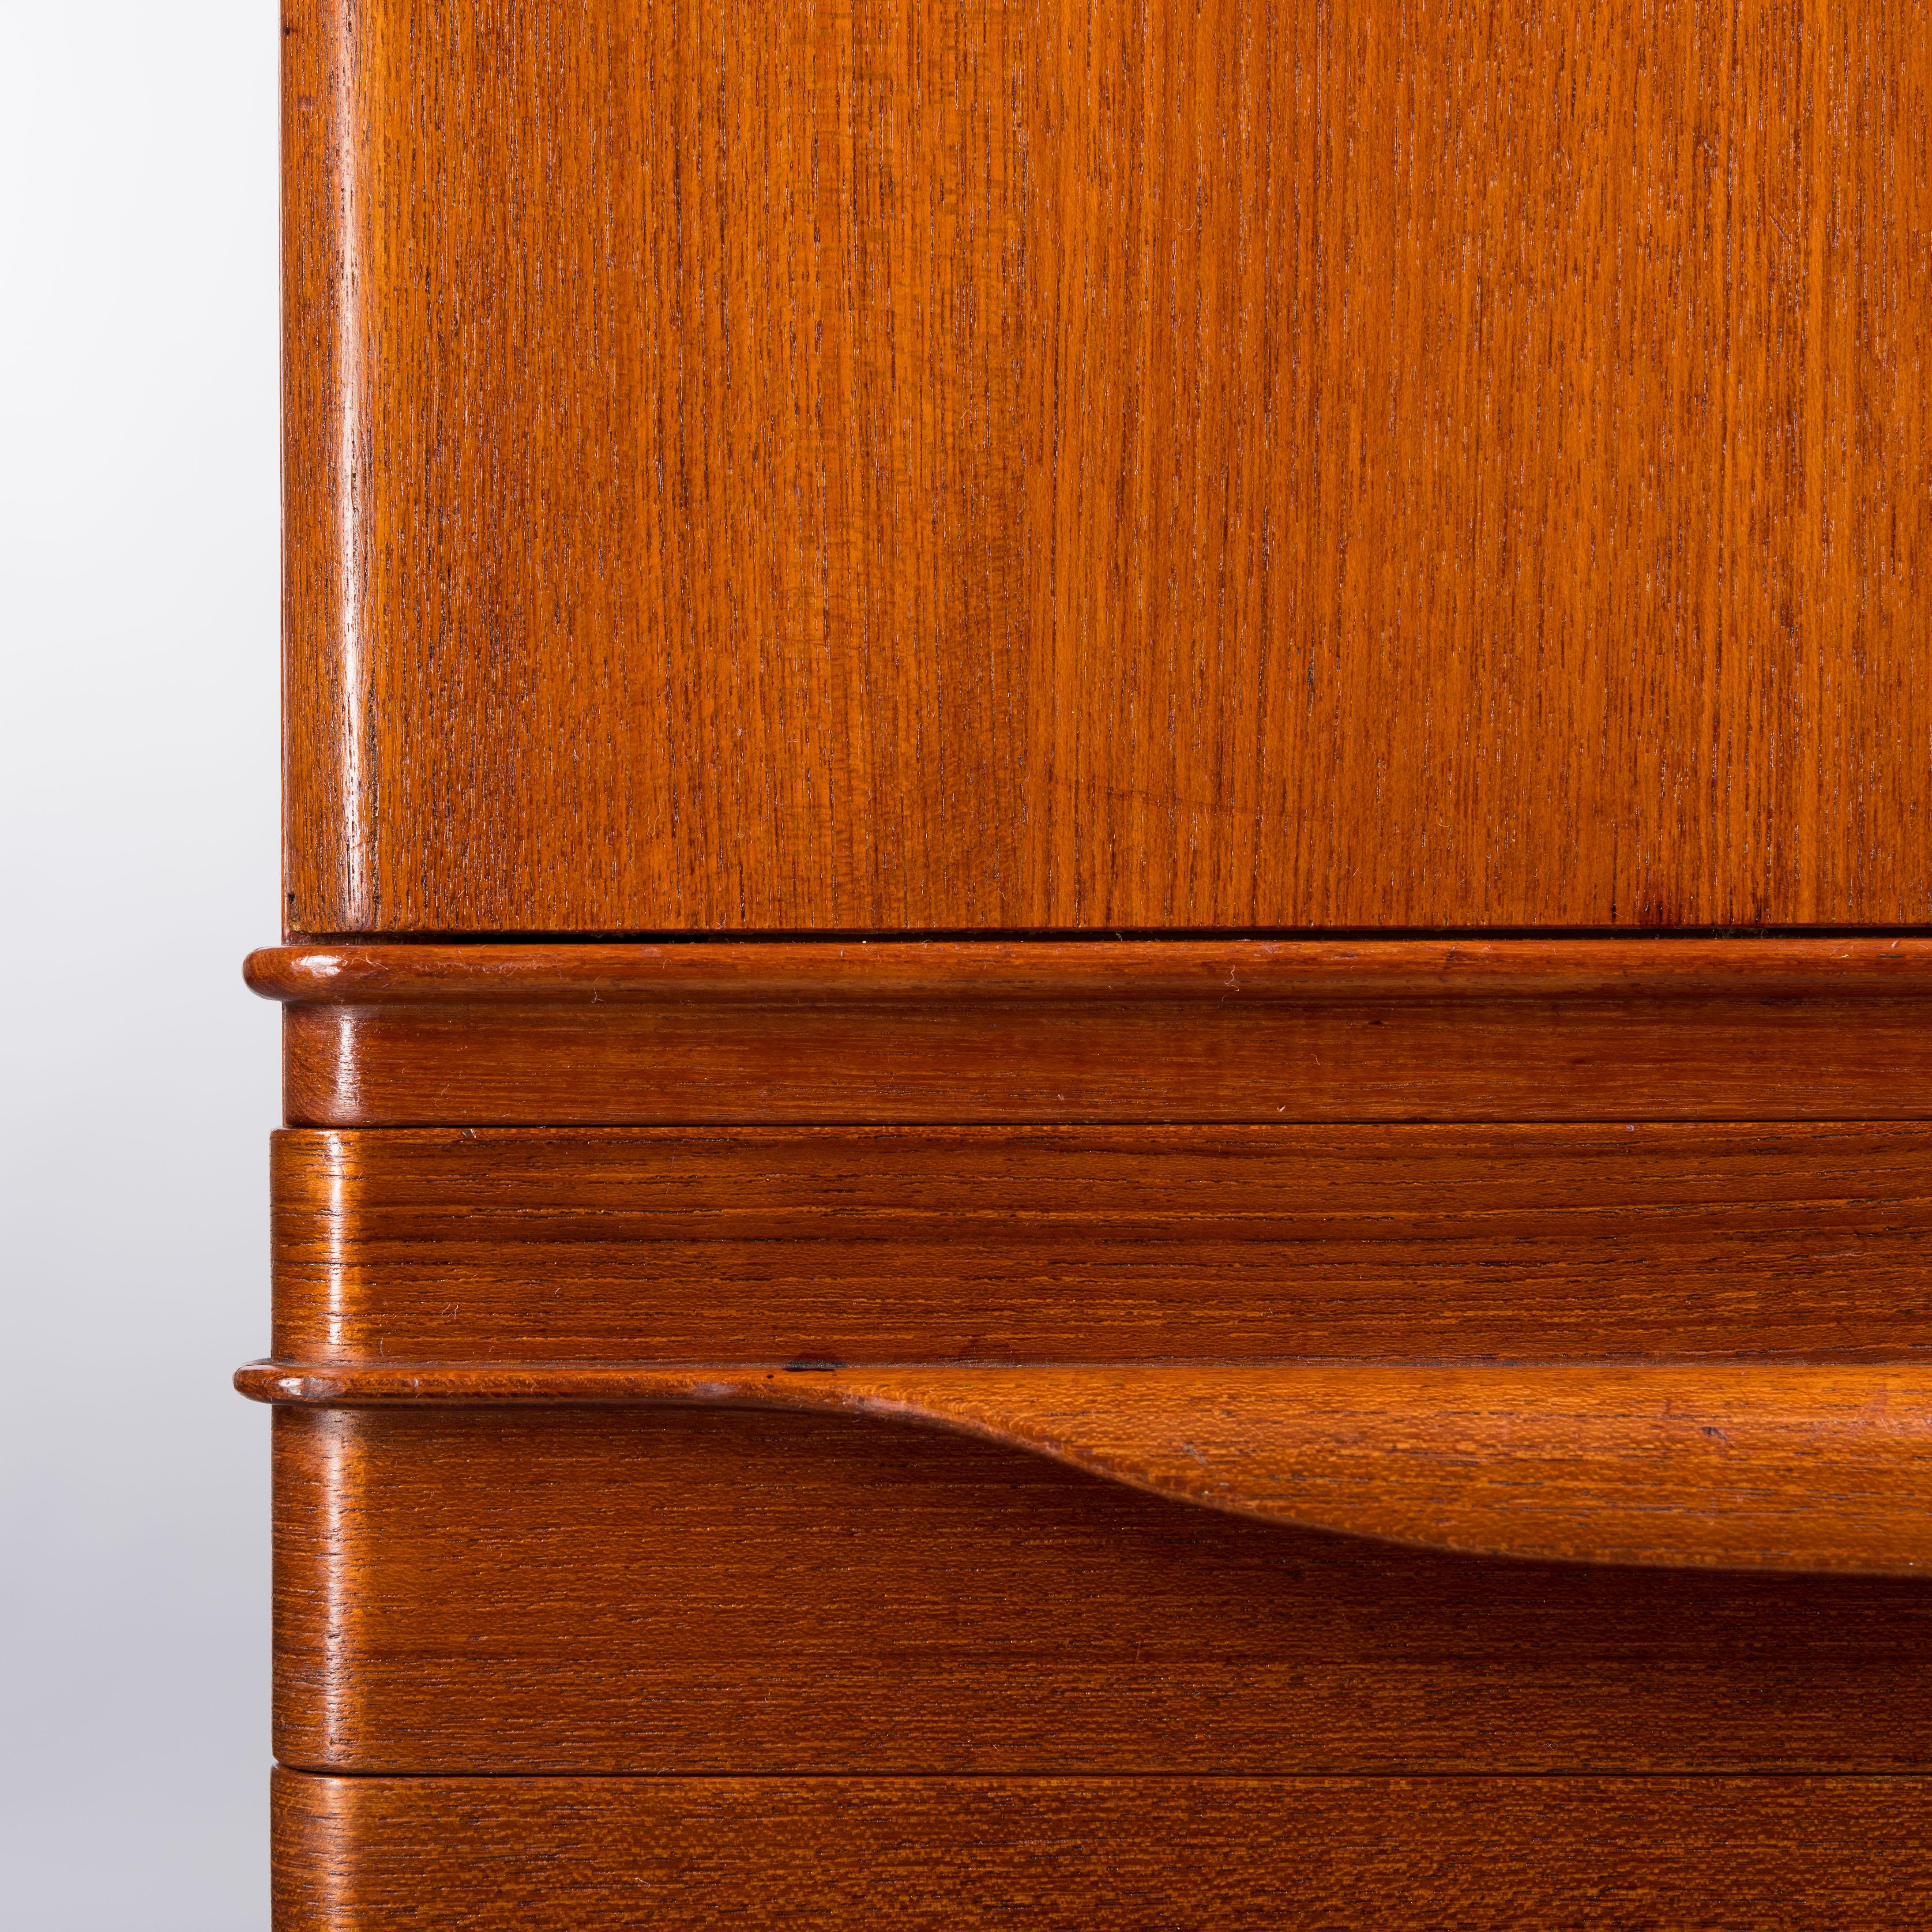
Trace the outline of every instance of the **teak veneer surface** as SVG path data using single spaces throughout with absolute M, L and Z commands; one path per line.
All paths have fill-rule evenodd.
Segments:
M 1932 1787 L 1917 1779 L 334 1779 L 280 1771 L 274 1779 L 276 1922 L 283 1932 L 630 1932 L 639 1928 L 779 1924 L 815 1932 L 946 1932 L 1026 1926 L 1030 1932 L 1245 1932 L 1368 1924 L 1412 1932 L 1442 1928 L 1718 1927 L 1745 1932 L 1915 1923 L 1932 1916 Z
M 808 938 L 756 943 L 300 943 L 258 949 L 244 962 L 244 977 L 258 994 L 291 1004 L 353 1007 L 448 1004 L 671 1005 L 693 1002 L 790 1006 L 1149 1002 L 1184 1007 L 1210 1003 L 1240 1006 L 1448 998 L 1475 1008 L 1490 1000 L 1660 1001 L 1699 996 L 1758 1000 L 1882 1001 L 1932 996 L 1932 938 L 1920 934 L 1838 935 L 1481 937 L 1011 938 L 851 940 Z
M 307 932 L 1908 923 L 1930 919 L 1932 467 L 1932 31 L 1924 0 L 1358 0 L 1160 8 L 876 0 L 848 8 L 447 0 L 298 0 L 286 24 L 290 926 Z
M 1874 1124 L 1658 1124 L 536 1130 L 481 1128 L 284 1132 L 274 1138 L 275 1356 L 287 1362 L 836 1359 L 855 1362 L 1368 1356 L 1577 1356 L 1917 1349 L 1932 1343 L 1932 1127 Z
M 1048 942 L 308 946 L 268 950 L 248 962 L 256 989 L 285 1001 L 285 1096 L 292 1125 L 643 1125 L 649 1123 L 1889 1119 L 1932 1118 L 1932 941 L 1904 936 L 1841 939 Z
M 277 1411 L 277 1756 L 298 1768 L 369 1773 L 1476 1773 L 1924 1770 L 1932 1754 L 1932 1595 L 1922 1580 L 1618 1569 L 1437 1555 L 1173 1502 L 972 1437 L 811 1416 L 590 1407 Z
M 448 1364 L 382 1362 L 330 1369 L 251 1364 L 236 1377 L 244 1391 L 272 1402 L 331 1407 L 581 1402 L 776 1408 L 934 1426 L 1023 1450 L 1156 1494 L 1251 1516 L 1432 1548 L 1486 1555 L 1664 1567 L 1932 1576 L 1932 1370 L 1922 1364 L 1418 1364 L 1414 1363 L 1077 1364 L 1012 1367 L 886 1364 L 860 1369 L 795 1364 Z
M 277 1926 L 278 1932 L 588 1932 L 733 1920 L 832 1926 L 1882 1924 L 1931 1918 L 1932 1594 L 1916 1579 L 1557 1563 L 1916 1564 L 1928 1412 L 1916 1366 L 1560 1359 L 1923 1349 L 1932 940 L 1683 938 L 1683 928 L 1932 926 L 1932 0 L 1378 0 L 1092 6 L 293 0 L 285 46 L 287 926 L 340 940 L 258 955 L 250 976 L 288 1007 L 277 1232 L 276 1533 Z M 1667 941 L 1186 939 L 1196 932 L 1636 928 Z M 1531 1358 L 1510 1368 L 1363 1360 L 1452 1353 Z M 956 933 L 961 944 L 841 944 L 836 933 Z M 748 943 L 529 945 L 572 933 Z

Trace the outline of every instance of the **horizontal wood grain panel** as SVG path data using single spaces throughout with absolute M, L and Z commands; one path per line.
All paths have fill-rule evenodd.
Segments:
M 303 932 L 1886 923 L 1932 918 L 1928 382 L 1932 46 L 1923 0 L 1450 0 L 1161 8 L 872 0 L 837 8 L 447 0 L 301 0 L 286 30 L 290 923 Z
M 596 1010 L 514 1004 L 290 1009 L 284 1023 L 284 1111 L 290 1124 L 315 1126 L 1120 1121 L 1932 1119 L 1932 1030 L 1921 1001 L 1792 1002 L 1754 1007 L 1733 999 L 1685 1000 L 1649 1012 L 1624 1002 L 1423 1002 L 1230 1006 L 1034 1003 L 1021 1008 L 944 1005 L 923 1010 L 618 1006 Z
M 1021 1366 L 748 1364 L 460 1365 L 384 1360 L 325 1369 L 256 1362 L 238 1372 L 237 1387 L 260 1400 L 328 1408 L 584 1404 L 770 1409 L 937 1427 L 1030 1452 L 1154 1494 L 1262 1520 L 1466 1553 L 1626 1565 L 1932 1576 L 1932 1368 L 1905 1364 L 1325 1363 L 1146 1364 L 1084 1362 Z
M 1902 1124 L 1652 1124 L 1593 1125 L 294 1130 L 274 1140 L 275 1355 L 287 1362 L 838 1358 L 846 1361 L 1316 1356 L 1512 1357 L 1906 1350 L 1932 1345 L 1932 1128 Z
M 1932 942 L 1903 938 L 1804 940 L 1190 942 L 379 946 L 270 950 L 249 962 L 256 989 L 285 1001 L 285 1100 L 290 1124 L 316 1126 L 894 1122 L 1906 1119 L 1932 1118 Z
M 971 1438 L 797 1415 L 586 1408 L 277 1411 L 277 1755 L 300 1768 L 360 1772 L 958 1773 L 1916 1771 L 1932 1758 L 1932 1594 L 1920 1580 L 1607 1569 L 1436 1555 L 1190 1507 Z
M 274 1780 L 278 1932 L 634 1932 L 634 1928 L 780 1924 L 822 1932 L 1028 1927 L 1036 1932 L 1259 1932 L 1273 1928 L 1495 1928 L 1720 1925 L 1752 1931 L 1911 1922 L 1932 1913 L 1932 1786 L 1915 1778 L 508 1779 L 325 1778 L 278 1770 Z

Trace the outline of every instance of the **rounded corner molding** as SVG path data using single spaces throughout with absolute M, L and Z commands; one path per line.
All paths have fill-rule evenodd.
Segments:
M 1932 939 L 1913 937 L 1653 937 L 1645 938 L 1076 939 L 309 944 L 263 949 L 246 964 L 254 990 L 283 1003 L 288 1124 L 313 1126 L 876 1124 L 1914 1119 L 1932 1115 Z
M 612 1000 L 890 1004 L 949 1000 L 1060 1002 L 1149 1000 L 1184 1004 L 1432 997 L 1632 998 L 1736 994 L 1748 998 L 1894 996 L 1932 994 L 1932 937 L 1713 937 L 1659 934 L 1645 937 L 1360 939 L 1280 938 L 741 940 L 574 943 L 343 942 L 288 944 L 256 950 L 244 962 L 246 983 L 260 996 L 292 1005 L 386 1006 L 486 1000 L 575 1005 Z
M 936 1365 L 364 1363 L 323 1367 L 262 1361 L 237 1372 L 237 1388 L 258 1401 L 312 1408 L 608 1404 L 768 1408 L 922 1424 L 976 1436 L 1171 1498 L 1281 1523 L 1473 1556 L 1620 1565 L 1912 1576 L 1932 1572 L 1932 1367 L 1907 1364 L 1703 1363 L 1424 1365 L 1394 1364 Z

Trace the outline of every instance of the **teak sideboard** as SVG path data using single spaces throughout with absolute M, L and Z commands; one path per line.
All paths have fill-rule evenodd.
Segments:
M 274 1408 L 277 1932 L 614 1932 L 633 1928 L 1844 1927 L 1932 1922 L 1932 4 L 1916 0 L 286 0 L 286 932 L 248 971 L 285 1010 L 286 1126 L 274 1139 L 274 1344 L 238 1381 Z

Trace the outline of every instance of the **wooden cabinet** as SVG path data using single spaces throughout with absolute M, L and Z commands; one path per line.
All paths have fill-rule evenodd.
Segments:
M 1932 1224 L 1932 23 L 1921 0 L 1141 4 L 292 0 L 286 55 L 287 932 L 249 970 L 286 1008 L 287 1126 L 277 1140 L 274 1357 L 239 1380 L 278 1408 L 278 1919 L 281 1932 L 710 1924 L 1182 1926 L 1911 1923 L 1932 1891 L 1932 1396 L 1926 1255 Z

